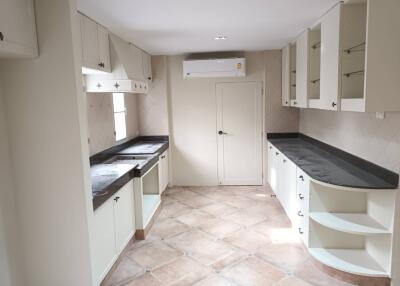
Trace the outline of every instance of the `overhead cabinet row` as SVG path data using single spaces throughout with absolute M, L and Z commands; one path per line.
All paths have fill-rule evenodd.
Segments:
M 117 59 L 114 57 L 112 49 L 110 45 L 110 38 L 117 38 L 117 37 L 109 33 L 107 29 L 83 14 L 79 14 L 81 31 L 82 45 L 82 70 L 84 74 L 98 74 L 99 72 L 108 73 L 114 72 Z M 131 80 L 146 81 L 152 81 L 151 57 L 149 54 L 130 43 L 118 38 L 119 45 L 124 45 L 126 56 L 125 60 L 129 61 L 122 64 L 129 66 L 127 72 Z
M 398 70 L 400 66 L 400 57 L 397 56 L 400 49 L 400 39 L 396 27 L 400 27 L 400 19 L 395 11 L 400 11 L 400 1 L 373 1 L 369 0 L 364 2 L 354 2 L 340 3 L 327 12 L 314 26 L 304 31 L 296 40 L 285 47 L 282 51 L 282 105 L 303 108 L 367 112 L 384 111 L 400 111 L 400 100 L 397 87 L 400 77 Z

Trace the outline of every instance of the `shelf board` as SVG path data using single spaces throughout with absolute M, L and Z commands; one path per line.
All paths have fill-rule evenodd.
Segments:
M 144 194 L 143 197 L 143 210 L 142 208 L 143 214 L 143 224 L 145 227 L 152 216 L 153 216 L 157 208 L 161 201 L 160 196 L 158 195 L 148 195 Z
M 339 213 L 317 212 L 311 212 L 309 215 L 311 219 L 322 225 L 331 229 L 337 230 L 343 232 L 354 234 L 363 235 L 374 235 L 389 234 L 391 233 L 387 228 L 383 226 L 367 214 L 359 213 Z
M 365 110 L 365 103 L 364 98 L 342 98 L 341 101 L 341 110 L 344 111 L 353 111 L 364 112 Z
M 310 248 L 309 251 L 312 256 L 319 261 L 324 264 L 336 269 L 346 272 L 358 275 L 374 277 L 389 277 L 388 273 L 368 254 L 366 250 L 362 249 L 334 249 L 314 248 Z

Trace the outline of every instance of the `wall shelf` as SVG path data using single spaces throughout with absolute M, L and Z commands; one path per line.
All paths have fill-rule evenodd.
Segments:
M 337 249 L 315 248 L 310 248 L 309 251 L 312 256 L 319 261 L 333 268 L 343 271 L 358 275 L 377 277 L 387 277 L 389 276 L 386 272 L 365 250 L 361 249 Z
M 311 219 L 320 224 L 332 229 L 348 233 L 363 235 L 371 235 L 390 234 L 391 232 L 367 214 L 359 213 L 339 213 L 317 212 L 311 212 L 309 215 Z

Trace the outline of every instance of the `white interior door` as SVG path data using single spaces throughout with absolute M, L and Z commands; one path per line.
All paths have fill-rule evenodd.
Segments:
M 241 82 L 237 83 L 216 83 L 217 109 L 217 127 L 218 149 L 218 174 L 219 184 L 224 185 L 262 185 L 262 82 Z

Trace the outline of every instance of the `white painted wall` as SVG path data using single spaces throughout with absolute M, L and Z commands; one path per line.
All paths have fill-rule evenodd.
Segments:
M 68 286 L 72 285 L 81 286 L 92 285 L 90 263 L 88 219 L 90 212 L 90 189 L 88 156 L 85 109 L 80 72 L 80 38 L 75 1 L 35 0 L 35 6 L 40 54 L 39 59 L 22 61 L 8 60 L 0 63 L 0 78 L 2 79 L 13 176 L 14 182 L 21 242 L 20 247 L 23 258 L 26 277 L 24 286 Z
M 87 113 L 88 127 L 90 142 L 89 141 L 90 156 L 113 146 L 129 140 L 138 136 L 139 134 L 138 94 L 125 94 L 125 104 L 127 112 L 126 118 L 127 130 L 127 139 L 116 142 L 114 134 L 115 127 L 114 126 L 114 118 L 112 97 L 112 93 L 86 93 L 87 105 Z
M 12 178 L 9 154 L 8 137 L 6 124 L 5 120 L 2 90 L 0 81 L 0 285 L 5 286 L 25 286 L 23 268 L 21 264 L 19 246 L 18 217 L 15 198 L 15 191 Z

